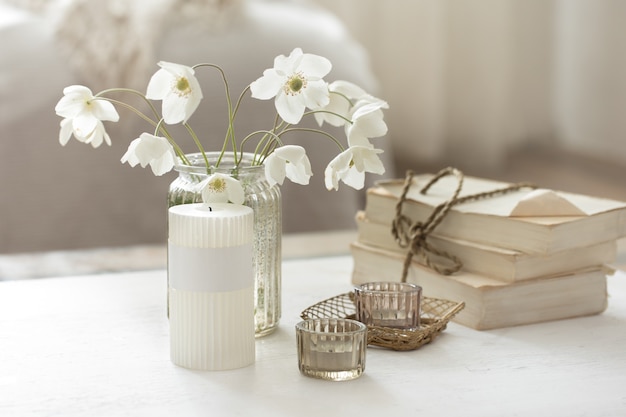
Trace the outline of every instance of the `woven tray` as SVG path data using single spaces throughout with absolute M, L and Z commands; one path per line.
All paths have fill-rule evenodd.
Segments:
M 368 326 L 368 345 L 372 345 L 399 351 L 414 350 L 434 340 L 446 327 L 448 322 L 459 312 L 464 308 L 464 303 L 426 297 L 422 297 L 421 305 L 420 328 L 409 330 L 375 326 Z M 302 319 L 329 318 L 342 318 L 355 319 L 356 309 L 353 299 L 354 293 L 345 293 L 322 301 L 305 309 L 301 314 Z

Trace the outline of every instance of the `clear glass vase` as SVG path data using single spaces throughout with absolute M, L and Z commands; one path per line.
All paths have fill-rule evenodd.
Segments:
M 168 207 L 183 204 L 202 202 L 201 193 L 197 186 L 203 180 L 212 173 L 223 173 L 236 178 L 242 183 L 246 197 L 244 204 L 252 208 L 254 212 L 254 239 L 253 244 L 255 279 L 255 331 L 256 337 L 264 336 L 274 331 L 278 325 L 281 315 L 281 252 L 282 220 L 281 193 L 277 184 L 271 187 L 266 179 L 263 166 L 249 166 L 253 155 L 244 153 L 242 162 L 238 168 L 234 168 L 233 153 L 226 153 L 222 159 L 219 168 L 214 167 L 220 152 L 208 152 L 207 156 L 211 167 L 208 171 L 204 159 L 200 153 L 186 155 L 192 165 L 176 165 L 175 170 L 180 174 L 170 185 L 168 196 Z

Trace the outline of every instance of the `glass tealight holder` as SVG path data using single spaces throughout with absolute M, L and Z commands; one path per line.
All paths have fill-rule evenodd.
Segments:
M 366 355 L 367 339 L 367 328 L 364 324 L 354 320 L 338 318 L 321 318 L 304 320 L 296 325 L 296 336 L 298 355 L 298 365 L 301 373 L 310 377 L 334 381 L 344 381 L 358 378 L 364 372 Z
M 422 288 L 415 284 L 395 282 L 369 282 L 355 288 L 355 296 L 356 316 L 357 320 L 369 326 L 377 326 L 404 329 L 415 329 L 420 327 L 420 308 Z

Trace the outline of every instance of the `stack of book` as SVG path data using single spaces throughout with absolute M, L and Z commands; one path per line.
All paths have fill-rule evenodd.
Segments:
M 607 305 L 606 275 L 611 271 L 609 264 L 615 261 L 617 239 L 626 236 L 626 203 L 576 194 L 539 190 L 522 189 L 510 193 L 455 205 L 426 239 L 430 245 L 455 256 L 462 262 L 462 270 L 449 275 L 442 275 L 427 267 L 422 256 L 414 256 L 407 274 L 407 281 L 421 285 L 425 296 L 465 302 L 465 308 L 453 319 L 458 323 L 477 329 L 491 329 L 602 313 Z M 367 190 L 365 210 L 357 213 L 358 239 L 350 245 L 354 261 L 353 283 L 401 280 L 407 249 L 400 247 L 392 236 L 391 227 L 396 211 L 396 204 L 402 193 L 403 180 L 393 180 L 380 183 Z M 443 177 L 424 194 L 419 192 L 434 176 L 427 174 L 416 176 L 403 204 L 402 213 L 414 222 L 424 222 L 436 207 L 450 198 L 457 186 L 456 177 Z M 511 184 L 465 176 L 460 197 L 502 188 Z

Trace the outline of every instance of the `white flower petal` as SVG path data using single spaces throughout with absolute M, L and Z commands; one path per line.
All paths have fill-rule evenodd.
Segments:
M 302 49 L 297 47 L 293 49 L 289 56 L 279 55 L 274 60 L 274 68 L 278 71 L 283 73 L 283 75 L 293 73 L 296 69 L 304 54 L 303 53 Z
M 71 96 L 76 95 L 74 96 L 89 97 L 93 97 L 93 94 L 91 89 L 85 86 L 81 85 L 72 85 L 68 86 L 63 89 L 63 94 L 66 95 Z
M 293 182 L 303 185 L 307 185 L 312 174 L 311 165 L 305 150 L 303 147 L 295 145 L 288 145 L 275 149 L 274 154 L 283 161 L 283 165 L 285 168 L 286 176 Z
M 253 98 L 264 100 L 273 98 L 281 89 L 285 78 L 278 74 L 276 70 L 272 69 L 268 69 L 264 71 L 263 76 L 250 84 L 251 94 Z
M 150 163 L 151 168 L 154 175 L 159 176 L 171 171 L 174 166 L 175 166 L 176 160 L 174 152 L 166 152 L 159 158 L 153 159 Z
M 325 179 L 325 185 L 328 190 L 338 190 L 338 177 L 336 171 L 333 166 L 329 164 L 326 168 L 324 173 Z
M 303 54 L 298 66 L 298 71 L 301 71 L 307 75 L 307 77 L 319 79 L 327 75 L 331 71 L 332 67 L 331 62 L 327 59 L 323 57 L 317 55 L 311 54 Z
M 292 182 L 303 185 L 308 185 L 312 174 L 310 172 L 310 163 L 307 157 L 305 161 L 304 159 L 300 164 L 290 163 L 286 163 L 286 175 Z
M 334 179 L 335 189 L 338 189 L 338 181 L 340 180 L 352 188 L 359 190 L 363 188 L 364 184 L 365 173 L 357 169 L 354 163 L 353 156 L 353 150 L 350 148 L 340 154 L 336 164 L 332 167 L 334 172 Z
M 383 101 L 371 103 L 360 101 L 353 109 L 352 113 L 352 117 L 357 120 L 363 118 L 372 117 L 383 118 L 383 113 L 381 109 L 386 107 L 386 102 Z
M 286 145 L 278 148 L 274 151 L 272 155 L 277 155 L 281 159 L 289 161 L 298 161 L 302 159 L 306 154 L 306 150 L 302 146 L 294 145 Z
M 111 146 L 112 144 L 110 137 L 107 132 L 106 132 L 103 127 L 103 132 L 102 132 L 104 139 L 108 146 Z
M 174 124 L 186 121 L 187 115 L 186 107 L 188 100 L 187 98 L 176 95 L 172 94 L 174 95 L 169 95 L 163 100 L 162 105 L 162 110 L 163 116 L 165 123 L 170 124 Z
M 329 86 L 329 90 L 343 95 L 350 99 L 359 99 L 367 94 L 362 88 L 350 82 L 341 80 L 333 81 Z
M 378 155 L 384 151 L 372 147 L 354 146 L 349 149 L 352 151 L 352 159 L 357 170 L 364 172 L 368 172 L 376 174 L 384 174 L 385 169 Z
M 90 113 L 84 112 L 74 118 L 72 123 L 75 136 L 85 138 L 91 135 L 95 129 L 99 120 Z
M 306 107 L 299 95 L 295 96 L 289 96 L 281 92 L 276 96 L 275 105 L 278 113 L 283 120 L 291 124 L 296 124 L 300 122 L 304 113 Z
M 164 99 L 171 89 L 171 84 L 173 77 L 167 70 L 163 69 L 159 69 L 151 78 L 148 85 L 146 94 L 146 98 L 153 100 L 160 100 Z
M 130 143 L 128 148 L 125 154 L 121 157 L 121 162 L 124 163 L 128 162 L 131 167 L 135 167 L 140 162 L 136 154 L 136 146 L 140 143 L 141 139 L 137 138 Z
M 61 98 L 58 102 L 55 107 L 55 111 L 57 115 L 66 118 L 73 118 L 78 114 L 83 111 L 84 105 L 84 101 L 80 97 L 74 96 L 70 96 L 66 95 Z
M 365 177 L 365 172 L 359 171 L 354 167 L 353 167 L 341 173 L 340 179 L 347 185 L 351 187 L 356 190 L 360 190 L 364 187 Z
M 105 141 L 105 137 L 108 138 L 108 136 L 105 131 L 104 126 L 102 122 L 98 120 L 95 127 L 91 133 L 86 139 L 85 143 L 91 144 L 93 148 L 97 148 Z M 107 142 L 110 146 L 110 137 Z
M 63 91 L 64 95 L 59 101 L 55 107 L 56 114 L 62 117 L 71 118 L 86 110 L 87 104 L 88 101 L 93 99 L 93 95 L 90 89 L 84 86 L 78 85 L 67 86 Z
M 325 184 L 327 189 L 330 190 L 332 189 L 337 190 L 340 173 L 348 169 L 352 158 L 352 154 L 350 149 L 349 149 L 339 154 L 330 162 L 325 170 Z
M 316 108 L 323 107 L 329 104 L 330 100 L 330 95 L 327 84 L 323 80 L 317 81 L 310 81 L 309 79 L 306 89 L 302 94 L 303 98 L 304 98 L 306 107 L 313 109 Z
M 61 121 L 60 124 L 59 141 L 62 146 L 65 146 L 68 142 L 72 135 L 73 130 L 72 127 L 72 120 L 66 118 Z
M 349 119 L 350 103 L 344 96 L 332 93 L 329 95 L 329 102 L 327 105 L 315 110 L 323 110 L 323 112 L 317 112 L 313 114 L 319 126 L 321 126 L 325 122 L 333 126 L 338 127 L 344 126 L 347 122 L 346 119 Z M 330 113 L 333 113 L 345 117 L 343 118 Z
M 112 103 L 106 100 L 102 99 L 93 99 L 91 106 L 93 115 L 100 120 L 105 121 L 110 121 L 117 122 L 119 119 L 119 115 L 116 110 Z
M 370 104 L 355 110 L 352 119 L 354 123 L 346 125 L 346 135 L 350 146 L 361 145 L 365 146 L 369 144 L 369 138 L 375 138 L 380 137 L 386 134 L 388 130 L 386 123 L 384 121 L 384 115 L 379 104 Z
M 192 93 L 188 98 L 188 101 L 185 108 L 186 116 L 183 122 L 186 122 L 196 110 L 201 102 L 203 96 L 201 88 L 199 81 L 194 76 L 188 79 L 191 87 Z
M 382 162 L 377 154 L 384 152 L 382 150 L 371 147 L 366 147 L 354 146 L 347 149 L 338 155 L 330 162 L 325 171 L 325 182 L 326 186 L 329 190 L 333 189 L 337 190 L 339 180 L 353 188 L 359 190 L 364 187 L 365 172 L 370 172 L 380 174 L 385 172 Z
M 226 178 L 228 190 L 228 196 L 230 201 L 235 204 L 243 204 L 245 200 L 245 195 L 243 187 L 239 181 L 231 177 Z
M 364 171 L 375 174 L 381 175 L 385 173 L 384 165 L 379 157 L 373 157 L 373 156 L 364 160 Z
M 286 176 L 286 169 L 284 161 L 279 158 L 275 152 L 274 152 L 268 156 L 264 163 L 265 169 L 265 174 L 270 187 L 276 184 L 282 185 Z

